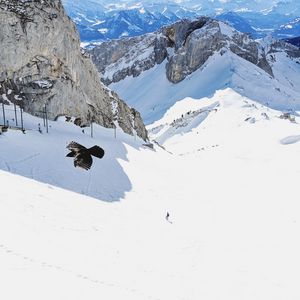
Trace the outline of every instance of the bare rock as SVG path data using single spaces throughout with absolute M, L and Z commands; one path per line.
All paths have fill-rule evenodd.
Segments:
M 65 13 L 61 0 L 0 0 L 0 78 L 1 88 L 6 90 L 13 87 L 17 94 L 21 95 L 24 109 L 31 114 L 39 115 L 43 107 L 47 105 L 50 119 L 54 119 L 59 115 L 76 116 L 80 121 L 80 125 L 88 124 L 92 120 L 101 125 L 110 128 L 114 126 L 116 120 L 124 131 L 130 134 L 136 133 L 146 141 L 147 133 L 141 120 L 136 120 L 138 126 L 134 127 L 132 120 L 139 117 L 139 113 L 134 115 L 132 111 L 116 94 L 112 95 L 100 80 L 98 72 L 86 54 L 81 51 L 79 37 L 75 25 Z M 118 111 L 121 115 L 116 118 L 114 114 L 115 101 L 122 108 Z

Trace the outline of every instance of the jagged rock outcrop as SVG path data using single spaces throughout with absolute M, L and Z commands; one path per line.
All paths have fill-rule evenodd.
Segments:
M 279 40 L 271 39 L 268 41 L 268 45 L 266 46 L 266 50 L 267 54 L 271 54 L 279 52 L 284 52 L 288 55 L 293 58 L 299 58 L 300 56 L 300 49 L 295 45 L 293 45 L 283 40 Z M 268 40 L 268 38 L 265 39 Z
M 158 36 L 155 34 L 147 34 L 145 35 L 126 39 L 112 40 L 101 44 L 88 51 L 100 74 L 106 74 L 102 79 L 104 83 L 108 85 L 113 82 L 117 82 L 128 76 L 132 76 L 136 77 L 146 70 L 150 69 L 156 65 L 161 63 L 167 56 L 167 47 L 171 46 L 166 36 Z
M 115 93 L 111 93 L 101 82 L 97 71 L 87 54 L 81 50 L 79 36 L 74 24 L 65 13 L 62 5 L 61 0 L 0 0 L 0 101 L 22 102 L 25 110 L 31 114 L 39 115 L 45 105 L 47 105 L 50 118 L 54 119 L 59 115 L 77 116 L 78 124 L 84 126 L 92 120 L 100 125 L 111 128 L 116 121 L 126 133 L 132 134 L 135 132 L 143 139 L 147 139 L 147 133 L 142 121 L 138 112 L 128 107 Z
M 298 37 L 287 39 L 285 41 L 299 48 L 300 48 L 300 38 L 298 35 Z
M 137 76 L 142 72 L 159 64 L 165 59 L 169 59 L 166 65 L 166 75 L 169 80 L 174 83 L 180 82 L 187 76 L 203 66 L 207 59 L 215 53 L 219 51 L 230 51 L 256 65 L 265 71 L 271 76 L 273 76 L 272 70 L 266 58 L 265 52 L 262 46 L 257 42 L 249 38 L 249 35 L 238 32 L 221 21 L 217 21 L 207 17 L 202 17 L 194 21 L 186 20 L 182 20 L 172 25 L 164 27 L 156 33 L 134 38 L 118 40 L 110 42 L 105 42 L 89 51 L 99 71 L 103 76 L 103 81 L 109 84 L 113 82 L 117 82 L 128 76 Z
M 180 45 L 173 56 L 170 58 L 166 68 L 168 78 L 171 82 L 176 83 L 182 80 L 188 75 L 200 68 L 207 60 L 211 56 L 222 49 L 226 49 L 247 60 L 261 68 L 272 76 L 273 76 L 272 70 L 268 63 L 264 52 L 261 46 L 256 42 L 252 40 L 245 34 L 236 31 L 227 25 L 221 22 L 211 19 L 203 18 L 199 24 L 200 26 L 192 26 L 193 22 L 187 29 L 182 41 L 176 42 Z

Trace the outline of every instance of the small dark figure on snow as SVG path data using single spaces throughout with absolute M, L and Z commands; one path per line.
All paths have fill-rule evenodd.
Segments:
M 170 215 L 168 211 L 167 214 L 165 218 L 168 222 L 172 224 L 172 223 L 169 219 Z
M 101 159 L 104 155 L 104 151 L 101 147 L 97 146 L 96 145 L 90 148 L 87 148 L 73 141 L 67 145 L 67 150 L 68 148 L 71 152 L 66 155 L 66 157 L 74 157 L 74 166 L 76 167 L 80 167 L 86 170 L 89 170 L 93 163 L 92 156 L 96 157 Z

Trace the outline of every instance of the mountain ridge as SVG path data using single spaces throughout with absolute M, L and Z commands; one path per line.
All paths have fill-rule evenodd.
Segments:
M 265 54 L 261 46 L 247 35 L 238 32 L 224 23 L 207 17 L 202 17 L 194 21 L 182 20 L 177 22 L 169 26 L 164 27 L 155 33 L 133 38 L 104 42 L 88 51 L 91 55 L 93 61 L 103 77 L 103 81 L 107 84 L 121 80 L 130 75 L 137 76 L 144 70 L 151 68 L 156 64 L 160 64 L 164 59 L 168 59 L 167 68 L 167 76 L 170 81 L 175 83 L 180 81 L 197 69 L 216 51 L 220 51 L 224 47 L 230 48 L 231 51 L 241 56 L 262 68 L 272 76 L 272 71 L 265 57 Z
M 155 34 L 148 34 L 140 37 L 117 40 L 102 43 L 89 51 L 104 81 L 120 94 L 131 105 L 140 110 L 144 119 L 148 124 L 160 118 L 169 106 L 186 97 L 201 98 L 213 94 L 215 90 L 230 86 L 252 99 L 263 103 L 268 102 L 278 109 L 299 109 L 299 96 L 300 98 L 297 82 L 300 73 L 299 64 L 300 53 L 299 48 L 285 42 L 276 40 L 269 37 L 258 41 L 250 39 L 249 35 L 238 32 L 223 22 L 207 18 L 201 18 L 197 21 L 180 21 L 171 26 L 167 26 Z M 249 84 L 253 82 L 254 88 Z M 270 89 L 275 91 L 270 93 Z

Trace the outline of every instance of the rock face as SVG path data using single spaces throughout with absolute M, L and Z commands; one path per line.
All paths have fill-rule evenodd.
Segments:
M 271 68 L 268 63 L 264 52 L 262 48 L 259 44 L 252 40 L 245 34 L 240 33 L 223 23 L 213 20 L 204 18 L 195 26 L 193 26 L 192 31 L 188 26 L 177 43 L 180 45 L 175 49 L 175 53 L 169 60 L 166 72 L 169 80 L 174 83 L 181 81 L 188 75 L 200 68 L 210 56 L 219 51 L 228 51 L 228 50 L 258 66 L 268 73 L 273 76 Z
M 139 75 L 144 71 L 149 69 L 162 62 L 167 57 L 167 47 L 170 46 L 168 40 L 165 36 L 161 36 L 154 34 L 147 34 L 145 35 L 126 39 L 114 40 L 102 43 L 94 48 L 88 51 L 94 63 L 101 74 L 105 74 L 102 79 L 104 83 L 108 85 L 113 82 L 117 82 L 123 79 L 127 76 L 133 76 L 135 77 Z
M 187 76 L 203 66 L 207 59 L 215 53 L 220 52 L 230 51 L 256 65 L 273 77 L 272 69 L 266 58 L 266 54 L 262 46 L 257 42 L 249 38 L 247 34 L 240 33 L 222 22 L 205 17 L 202 17 L 194 21 L 182 20 L 170 26 L 164 27 L 156 33 L 134 38 L 105 42 L 89 51 L 99 71 L 103 76 L 103 81 L 109 84 L 113 82 L 117 82 L 128 76 L 137 76 L 142 72 L 160 63 L 167 58 L 166 73 L 167 79 L 173 83 L 177 83 L 183 80 Z
M 292 45 L 291 43 L 283 41 L 284 40 L 277 40 L 271 39 L 271 40 L 266 48 L 267 54 L 272 54 L 280 52 L 284 52 L 289 56 L 293 58 L 299 58 L 300 56 L 300 48 L 296 45 Z
M 296 46 L 296 47 L 300 48 L 300 37 L 296 37 L 294 38 L 288 39 L 285 41 L 291 44 Z
M 25 111 L 38 116 L 46 104 L 48 109 L 50 118 L 54 119 L 60 115 L 75 116 L 81 126 L 88 124 L 91 120 L 103 126 L 110 128 L 118 124 L 127 134 L 133 134 L 135 130 L 138 136 L 147 139 L 147 133 L 142 121 L 138 112 L 128 107 L 116 94 L 111 92 L 101 83 L 98 73 L 87 54 L 80 49 L 80 40 L 74 24 L 65 13 L 60 0 L 0 0 L 0 96 L 0 101 L 21 101 Z

